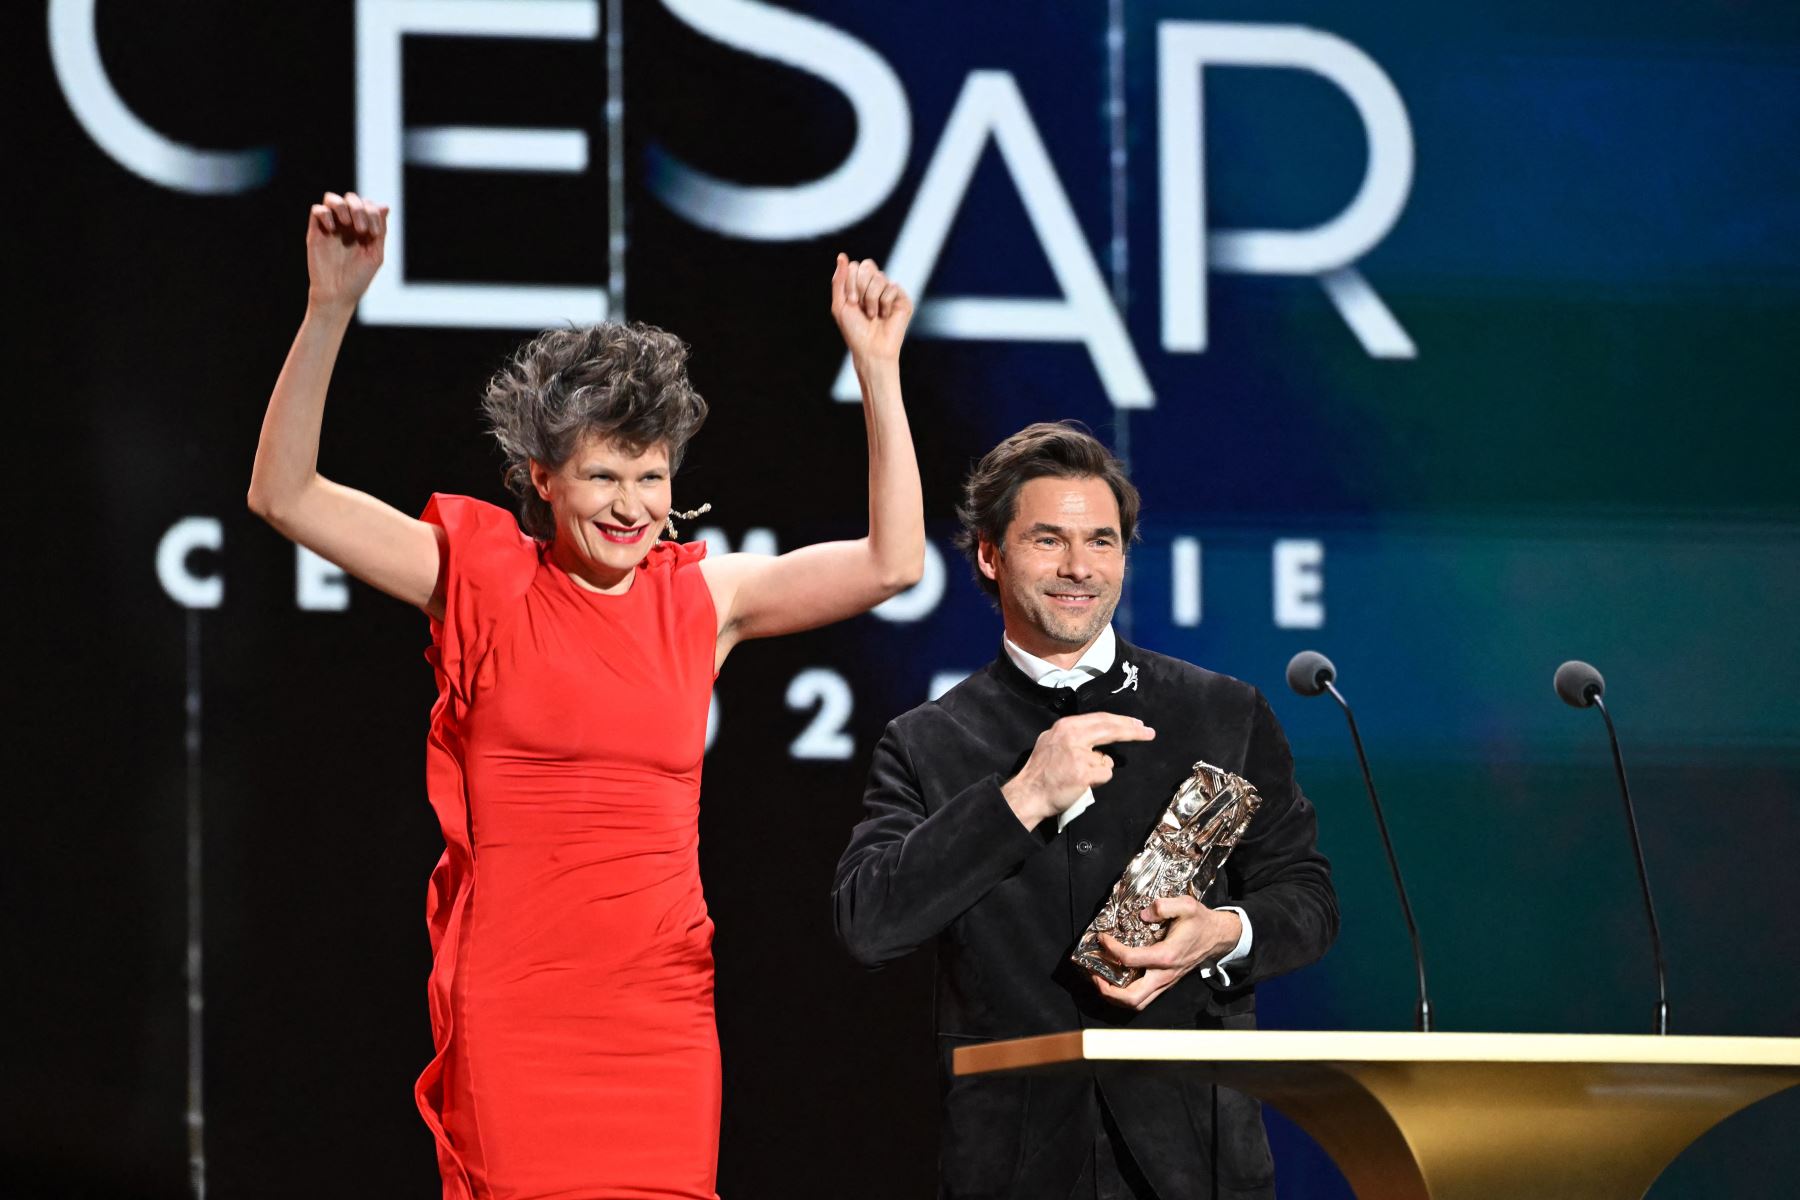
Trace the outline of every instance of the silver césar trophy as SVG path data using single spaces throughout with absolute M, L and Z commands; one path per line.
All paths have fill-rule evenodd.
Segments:
M 1107 958 L 1098 938 L 1104 932 L 1129 947 L 1140 947 L 1160 940 L 1166 932 L 1165 923 L 1142 921 L 1140 911 L 1158 899 L 1189 894 L 1198 900 L 1208 889 L 1245 832 L 1262 799 L 1246 779 L 1199 761 L 1178 789 L 1141 850 L 1128 865 L 1071 955 L 1073 963 L 1117 986 L 1126 987 L 1144 974 L 1141 969 L 1122 966 Z

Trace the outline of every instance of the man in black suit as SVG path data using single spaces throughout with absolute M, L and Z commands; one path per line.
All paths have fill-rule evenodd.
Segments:
M 947 1200 L 1188 1200 L 1273 1200 L 1273 1174 L 1259 1105 L 1247 1095 L 1201 1083 L 1179 1068 L 1102 1064 L 1085 1073 L 952 1078 L 949 1053 L 956 1045 L 1094 1027 L 1253 1028 L 1255 983 L 1318 959 L 1334 939 L 1339 918 L 1327 860 L 1317 851 L 1315 812 L 1294 781 L 1289 747 L 1264 697 L 1252 686 L 1125 643 L 1110 628 L 1136 526 L 1138 496 L 1119 463 L 1092 435 L 1068 424 L 1035 424 L 1001 443 L 972 472 L 960 511 L 964 548 L 1005 621 L 1002 651 L 984 671 L 890 723 L 873 757 L 861 821 L 839 863 L 833 898 L 838 934 L 856 959 L 873 967 L 937 939 L 936 1017 L 945 1096 L 939 1194 Z M 1068 961 L 1075 943 L 1197 758 L 1248 778 L 1264 802 L 1205 902 L 1184 898 L 1157 902 L 1169 931 L 1161 943 L 1135 950 L 1111 944 L 1116 959 L 1147 970 L 1132 986 L 1118 989 Z

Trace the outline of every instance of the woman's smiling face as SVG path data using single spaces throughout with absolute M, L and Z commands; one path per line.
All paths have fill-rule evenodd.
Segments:
M 561 467 L 553 470 L 533 462 L 532 482 L 554 513 L 556 534 L 551 548 L 552 559 L 579 582 L 604 593 L 628 590 L 632 572 L 660 538 L 672 504 L 668 448 L 658 442 L 635 455 L 605 436 L 589 435 Z

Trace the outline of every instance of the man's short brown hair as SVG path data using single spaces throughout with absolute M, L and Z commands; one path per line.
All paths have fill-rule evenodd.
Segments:
M 1016 513 L 1018 491 L 1029 480 L 1044 477 L 1071 479 L 1097 478 L 1108 484 L 1119 506 L 1121 544 L 1127 547 L 1136 539 L 1140 497 L 1120 460 L 1079 421 L 1037 422 L 999 443 L 978 462 L 965 482 L 963 499 L 956 511 L 962 527 L 955 541 L 973 567 L 977 582 L 990 597 L 998 597 L 997 584 L 981 572 L 977 559 L 980 543 L 985 540 L 1004 551 L 1004 536 Z

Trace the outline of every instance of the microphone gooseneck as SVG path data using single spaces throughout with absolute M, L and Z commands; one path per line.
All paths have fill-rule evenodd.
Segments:
M 1652 944 L 1658 996 L 1653 1018 L 1653 1031 L 1661 1036 L 1668 1033 L 1669 1008 L 1666 990 L 1666 967 L 1659 925 L 1656 915 L 1637 821 L 1614 724 L 1602 697 L 1605 689 L 1604 679 L 1597 670 L 1585 662 L 1571 660 L 1558 667 L 1554 680 L 1555 690 L 1564 701 L 1577 708 L 1594 707 L 1600 711 L 1607 732 L 1629 832 Z
M 1294 691 L 1303 696 L 1315 696 L 1328 691 L 1344 712 L 1383 846 L 1396 888 L 1415 966 L 1418 995 L 1415 1010 L 1415 1028 L 1421 1032 L 1431 1032 L 1433 1027 L 1422 948 L 1415 920 L 1353 711 L 1345 698 L 1335 685 L 1336 671 L 1329 659 L 1316 651 L 1303 651 L 1294 656 L 1287 669 L 1287 681 Z

